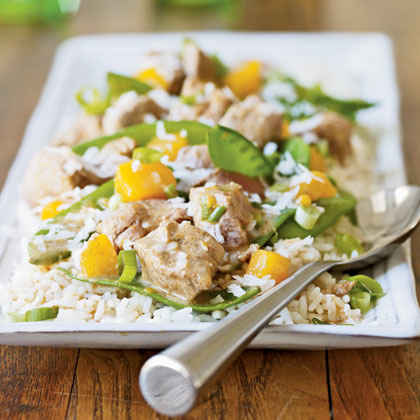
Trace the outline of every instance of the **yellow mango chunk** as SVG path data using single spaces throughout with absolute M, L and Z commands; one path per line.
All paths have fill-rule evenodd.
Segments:
M 157 72 L 155 68 L 149 68 L 139 72 L 136 76 L 136 78 L 141 81 L 155 87 L 161 88 L 165 90 L 168 88 L 168 84 L 164 77 L 162 76 Z
M 57 200 L 51 202 L 44 206 L 41 213 L 41 219 L 44 220 L 49 219 L 55 217 L 60 211 L 58 208 L 64 203 L 61 201 Z
M 261 70 L 262 64 L 258 61 L 250 61 L 237 68 L 228 73 L 225 79 L 226 84 L 238 98 L 242 99 L 251 94 L 256 92 L 260 89 L 262 81 Z
M 309 184 L 307 183 L 301 183 L 299 186 L 299 196 L 306 194 L 310 197 L 313 202 L 321 198 L 328 198 L 333 197 L 337 195 L 337 190 L 330 181 L 324 173 L 319 171 L 311 171 L 313 176 L 314 176 Z
M 278 283 L 284 280 L 289 276 L 290 260 L 275 252 L 262 250 L 257 250 L 252 256 L 246 272 L 259 278 L 269 275 Z
M 180 134 L 176 134 L 174 140 L 161 139 L 155 136 L 146 146 L 155 150 L 159 151 L 168 156 L 169 160 L 172 161 L 176 160 L 179 150 L 184 147 L 188 145 L 188 141 L 186 137 L 182 137 Z
M 326 172 L 327 168 L 327 166 L 324 158 L 315 146 L 311 146 L 310 149 L 310 167 L 311 171 L 315 171 Z
M 298 201 L 299 204 L 304 207 L 309 207 L 312 203 L 312 201 L 309 195 L 305 194 L 301 194 L 303 195 L 299 196 Z
M 176 180 L 171 170 L 166 166 L 159 162 L 141 164 L 139 161 L 130 161 L 120 165 L 116 172 L 115 181 L 115 191 L 121 195 L 123 201 L 128 202 L 152 198 L 167 198 L 166 192 L 167 186 L 176 185 Z
M 86 248 L 83 251 L 81 255 L 81 265 L 83 273 L 89 278 L 106 277 L 118 276 L 118 259 L 117 254 L 110 239 L 104 234 L 101 234 L 88 241 Z

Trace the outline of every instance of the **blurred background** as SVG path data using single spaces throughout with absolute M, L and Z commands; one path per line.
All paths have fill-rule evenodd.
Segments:
M 398 3 L 392 0 L 218 0 L 0 0 L 0 138 L 2 142 L 2 167 L 0 171 L 0 186 L 2 184 L 19 145 L 25 126 L 38 99 L 49 70 L 55 50 L 59 43 L 69 37 L 85 34 L 119 32 L 147 32 L 222 29 L 261 31 L 379 31 L 388 34 L 394 42 L 398 76 L 402 94 L 402 114 L 409 181 L 420 184 L 420 166 L 416 164 L 419 157 L 416 138 L 420 128 L 420 120 L 417 116 L 420 110 L 420 85 L 416 69 L 420 68 L 420 55 L 416 49 L 420 33 L 418 18 L 420 14 L 420 0 L 407 0 Z

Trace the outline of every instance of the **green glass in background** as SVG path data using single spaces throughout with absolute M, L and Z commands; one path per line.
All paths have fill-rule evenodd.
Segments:
M 53 23 L 64 19 L 77 12 L 80 4 L 80 0 L 0 0 L 0 23 L 7 24 L 21 24 L 44 23 Z
M 200 13 L 200 15 L 206 11 L 210 12 L 211 11 L 216 13 L 224 20 L 230 24 L 236 23 L 241 15 L 242 3 L 243 0 L 156 0 L 159 10 L 168 10 L 168 11 L 176 9 L 180 11 L 184 10 L 185 13 Z

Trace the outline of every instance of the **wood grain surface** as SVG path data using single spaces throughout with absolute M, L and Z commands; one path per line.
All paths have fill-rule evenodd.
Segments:
M 84 0 L 78 15 L 64 26 L 54 27 L 0 26 L 0 185 L 2 184 L 20 143 L 27 121 L 37 101 L 56 47 L 66 37 L 86 33 L 232 28 L 258 30 L 345 30 L 380 31 L 389 34 L 394 41 L 398 75 L 402 96 L 402 117 L 404 133 L 404 149 L 410 183 L 420 183 L 419 146 L 420 118 L 420 84 L 418 80 L 420 57 L 418 52 L 420 3 L 416 0 L 397 2 L 390 0 L 277 0 L 242 0 L 243 8 L 234 17 L 215 9 L 189 11 L 159 6 L 155 0 Z M 415 343 L 398 348 L 304 352 L 261 350 L 246 351 L 225 374 L 222 381 L 210 388 L 186 419 L 382 419 L 420 419 L 420 343 Z M 146 359 L 156 352 L 150 351 L 120 351 L 9 347 L 0 346 L 0 419 L 163 419 L 149 408 L 140 395 L 137 385 L 138 371 Z M 413 243 L 413 261 L 416 273 L 420 274 L 420 235 L 416 234 Z

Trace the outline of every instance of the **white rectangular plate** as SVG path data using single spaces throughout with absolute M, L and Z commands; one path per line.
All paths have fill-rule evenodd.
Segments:
M 104 80 L 106 70 L 132 74 L 139 66 L 141 55 L 150 50 L 179 50 L 182 40 L 186 35 L 198 41 L 206 50 L 216 52 L 229 63 L 256 58 L 272 64 L 308 82 L 324 80 L 327 87 L 340 94 L 348 94 L 378 101 L 380 105 L 364 114 L 363 120 L 375 134 L 377 145 L 376 174 L 382 185 L 388 188 L 406 183 L 400 141 L 399 100 L 395 77 L 391 42 L 382 34 L 326 34 L 201 32 L 192 33 L 105 35 L 74 38 L 63 43 L 57 52 L 49 78 L 39 103 L 28 125 L 21 148 L 11 170 L 0 198 L 0 264 L 1 282 L 7 282 L 19 245 L 12 230 L 17 228 L 18 185 L 29 160 L 38 149 L 48 143 L 52 137 L 78 111 L 73 94 L 82 86 L 96 86 Z M 367 347 L 396 345 L 405 343 L 420 335 L 420 312 L 416 297 L 414 276 L 410 263 L 408 243 L 390 258 L 373 269 L 373 274 L 381 283 L 386 293 L 364 323 L 356 326 L 310 325 L 272 326 L 265 329 L 252 343 L 252 347 L 302 349 Z M 207 324 L 154 323 L 149 322 L 101 324 L 91 323 L 63 323 L 46 321 L 41 323 L 15 324 L 0 322 L 0 344 L 45 345 L 107 348 L 155 348 L 167 346 L 197 329 L 205 328 Z

